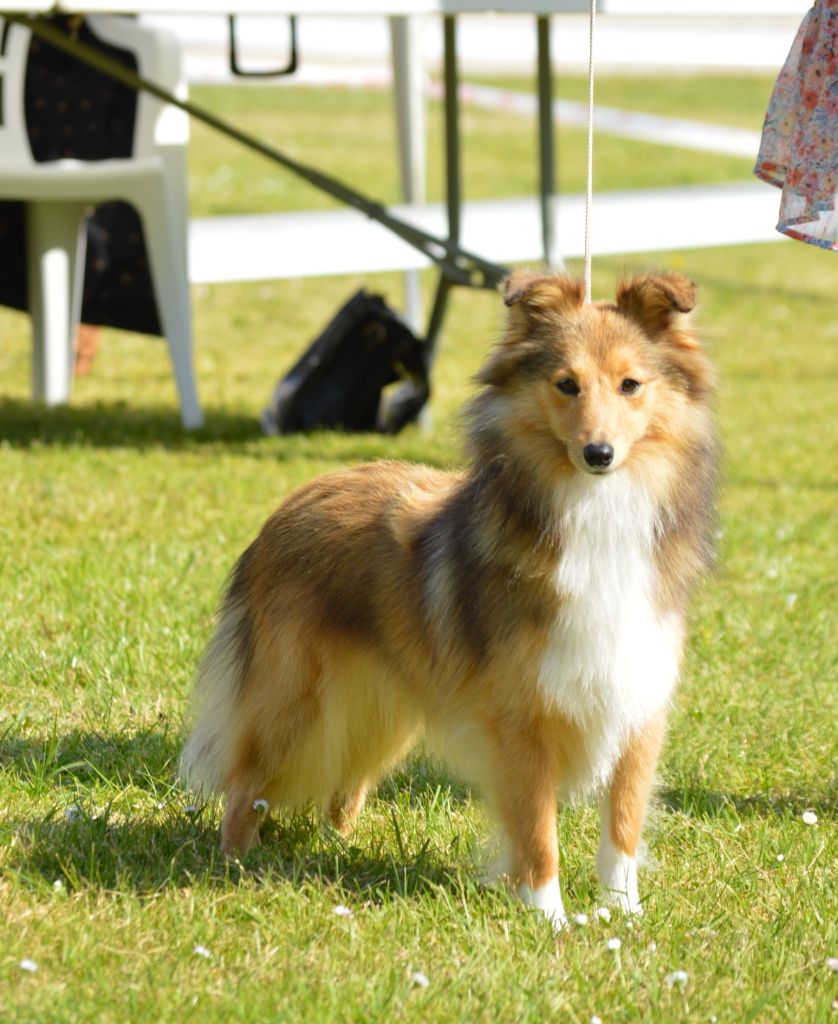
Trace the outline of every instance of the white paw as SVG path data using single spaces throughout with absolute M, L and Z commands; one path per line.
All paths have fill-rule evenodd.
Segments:
M 554 878 L 541 887 L 534 889 L 528 885 L 524 884 L 519 887 L 518 892 L 523 903 L 538 910 L 550 923 L 556 933 L 567 926 L 568 922 L 562 901 L 558 879 Z
M 568 925 L 568 920 L 564 910 L 559 911 L 542 912 L 549 922 L 554 931 L 558 933 L 565 929 Z
M 605 902 L 620 909 L 625 913 L 640 916 L 643 912 L 638 890 L 636 859 L 617 850 L 610 842 L 606 841 L 601 844 L 597 857 L 597 871 Z
M 642 904 L 636 891 L 631 892 L 617 888 L 606 888 L 603 883 L 603 889 L 602 898 L 603 902 L 611 906 L 615 906 L 625 914 L 636 916 L 642 916 L 643 912 Z

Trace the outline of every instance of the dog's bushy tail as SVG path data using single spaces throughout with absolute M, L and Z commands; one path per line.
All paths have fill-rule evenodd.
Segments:
M 217 628 L 200 662 L 194 687 L 191 731 L 180 760 L 179 773 L 183 783 L 208 795 L 223 791 L 228 779 L 233 755 L 235 711 L 249 662 L 252 630 L 249 605 L 236 582 L 236 573 L 222 605 Z

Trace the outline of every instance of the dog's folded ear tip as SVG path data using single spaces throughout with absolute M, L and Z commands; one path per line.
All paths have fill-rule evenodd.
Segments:
M 504 303 L 509 308 L 527 300 L 534 307 L 552 307 L 557 309 L 571 305 L 581 305 L 584 297 L 584 286 L 582 282 L 565 274 L 557 273 L 548 273 L 526 269 L 516 269 L 503 279 L 500 286 Z
M 519 302 L 528 294 L 539 275 L 533 271 L 525 269 L 517 269 L 512 271 L 502 279 L 500 286 L 504 303 L 508 307 L 515 305 Z
M 685 275 L 677 272 L 661 272 L 663 273 L 641 275 L 622 281 L 617 288 L 617 306 L 624 309 L 652 306 L 660 308 L 662 304 L 675 312 L 690 313 L 696 305 L 698 288 L 695 282 Z
M 682 329 L 685 325 L 676 319 L 679 314 L 686 316 L 694 310 L 697 300 L 698 287 L 694 281 L 680 272 L 666 271 L 637 276 L 621 281 L 616 292 L 616 308 L 653 335 L 676 328 Z
M 680 312 L 689 313 L 695 306 L 697 299 L 698 286 L 692 279 L 685 275 L 676 272 L 671 274 L 661 275 L 661 283 L 664 291 L 672 303 L 673 307 Z
M 527 290 L 521 286 L 516 288 L 511 288 L 504 292 L 503 299 L 505 306 L 511 307 L 517 304 L 525 297 Z

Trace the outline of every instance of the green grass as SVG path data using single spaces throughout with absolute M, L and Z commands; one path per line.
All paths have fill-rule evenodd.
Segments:
M 825 960 L 838 954 L 835 740 L 838 465 L 836 263 L 829 253 L 789 243 L 595 261 L 595 292 L 608 295 L 621 272 L 654 264 L 684 270 L 701 282 L 703 332 L 721 369 L 719 412 L 725 449 L 719 568 L 695 602 L 690 648 L 661 766 L 659 796 L 647 830 L 651 867 L 640 876 L 647 914 L 632 925 L 619 917 L 556 937 L 505 893 L 479 889 L 471 853 L 486 833 L 482 812 L 468 790 L 420 756 L 380 788 L 347 842 L 325 833 L 314 814 L 269 822 L 262 847 L 243 868 L 225 866 L 216 855 L 217 807 L 186 813 L 190 798 L 172 783 L 188 690 L 226 571 L 268 513 L 292 488 L 325 469 L 386 456 L 459 464 L 458 412 L 469 393 L 468 380 L 499 325 L 499 302 L 492 294 L 455 292 L 436 370 L 433 434 L 262 438 L 256 420 L 274 381 L 358 282 L 344 278 L 195 289 L 196 368 L 208 426 L 192 436 L 182 434 L 164 344 L 107 331 L 93 375 L 77 381 L 71 406 L 49 411 L 30 405 L 28 320 L 1 312 L 0 504 L 0 889 L 6 926 L 0 961 L 4 1022 L 479 1021 L 664 1022 L 829 1021 L 836 987 Z M 361 127 L 372 141 L 341 158 L 340 173 L 385 197 L 395 196 L 386 94 L 251 90 L 206 95 L 325 167 Z M 257 166 L 196 129 L 192 168 L 196 213 L 300 205 L 310 197 L 260 161 Z M 471 195 L 528 190 L 527 153 L 507 141 L 531 136 L 533 126 L 469 114 Z M 567 907 L 594 916 L 596 813 L 576 807 L 561 814 L 562 871 Z M 751 78 L 720 90 L 716 79 L 632 80 L 631 107 L 690 116 L 722 110 L 720 96 L 750 96 Z M 602 140 L 602 188 L 678 180 L 687 165 L 699 180 L 711 180 L 720 160 L 658 149 L 654 168 L 637 143 L 612 160 Z M 400 278 L 382 275 L 367 282 L 399 303 Z M 214 193 L 204 186 L 224 164 L 236 168 Z M 581 180 L 581 160 L 565 149 L 568 180 Z M 757 102 L 730 110 L 729 123 L 747 123 Z M 676 968 L 690 974 L 685 991 L 665 983 Z M 260 192 L 259 175 L 282 184 L 275 195 Z M 354 111 L 354 129 L 337 121 L 345 103 Z M 427 989 L 410 984 L 415 970 L 429 976 Z M 611 935 L 623 940 L 619 954 L 605 949 Z M 339 903 L 354 909 L 350 919 L 331 913 Z M 818 813 L 817 826 L 802 823 L 806 808 Z M 38 963 L 34 975 L 19 969 L 25 957 Z
M 260 136 L 293 158 L 318 164 L 359 189 L 388 202 L 397 201 L 400 193 L 391 102 L 386 94 L 357 90 L 308 90 L 251 86 L 246 92 L 222 87 L 193 88 L 193 101 L 233 120 L 239 127 Z M 200 124 L 194 124 L 190 171 L 192 208 L 194 216 L 335 206 L 334 200 Z M 597 85 L 597 100 L 603 104 L 760 129 L 772 82 L 767 76 L 719 76 L 672 78 L 663 89 L 661 80 L 628 76 L 602 76 Z M 537 191 L 536 133 L 532 122 L 518 115 L 463 107 L 463 194 L 472 199 L 522 195 Z M 600 190 L 724 182 L 749 176 L 752 162 L 735 157 L 693 152 L 601 135 L 596 140 L 595 183 Z M 586 138 L 583 130 L 560 126 L 557 133 L 558 183 L 561 191 L 584 192 Z M 441 144 L 444 134 L 440 103 L 428 104 L 428 198 L 440 199 L 444 185 Z M 556 96 L 581 100 L 586 85 L 580 77 L 558 78 Z M 528 83 L 514 80 L 492 80 L 522 90 Z
M 720 72 L 701 76 L 691 74 L 660 76 L 645 74 L 598 74 L 595 83 L 596 104 L 630 110 L 719 124 L 760 131 L 775 79 L 773 75 Z M 556 98 L 588 103 L 588 84 L 586 75 L 558 75 L 553 83 Z M 528 84 L 514 78 L 491 78 L 492 83 L 514 89 L 526 88 Z

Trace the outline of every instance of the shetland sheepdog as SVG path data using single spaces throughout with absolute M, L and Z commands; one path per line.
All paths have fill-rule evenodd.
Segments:
M 566 920 L 558 878 L 557 799 L 589 795 L 601 801 L 602 829 L 596 867 L 605 892 L 627 912 L 640 912 L 636 860 L 639 838 L 682 654 L 689 594 L 710 562 L 717 456 L 712 410 L 713 369 L 689 325 L 696 286 L 680 274 L 641 275 L 619 285 L 615 302 L 586 304 L 578 280 L 517 270 L 504 281 L 507 327 L 475 378 L 480 387 L 467 411 L 469 468 L 460 474 L 386 460 L 317 478 L 294 492 L 273 514 L 233 569 L 216 630 L 198 670 L 194 729 L 185 749 L 181 771 L 188 782 L 227 794 L 220 843 L 229 856 L 244 856 L 256 840 L 264 809 L 318 803 L 337 830 L 349 829 L 369 790 L 422 737 L 485 795 L 502 828 L 508 849 L 507 876 L 525 903 L 539 909 L 558 930 Z

